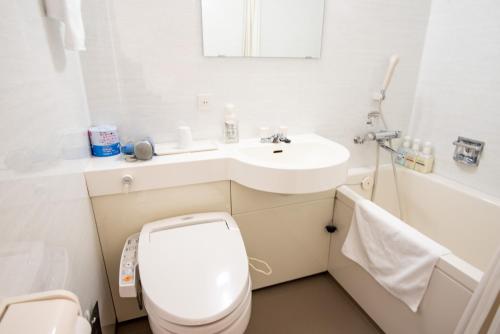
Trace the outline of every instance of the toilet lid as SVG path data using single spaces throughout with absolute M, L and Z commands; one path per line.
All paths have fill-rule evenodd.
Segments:
M 211 217 L 209 213 L 186 218 L 190 221 L 183 221 L 182 217 L 164 220 L 145 225 L 141 232 L 138 250 L 139 270 L 143 291 L 155 313 L 167 321 L 183 325 L 200 325 L 219 320 L 233 311 L 244 299 L 248 286 L 248 260 L 240 232 L 232 217 L 227 214 L 222 217 Z

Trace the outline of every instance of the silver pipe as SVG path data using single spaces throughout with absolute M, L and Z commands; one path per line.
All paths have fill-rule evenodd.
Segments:
M 390 146 L 386 145 L 387 144 L 383 141 L 378 141 L 378 143 L 379 147 L 380 147 L 388 151 L 392 154 L 398 154 L 398 152 Z

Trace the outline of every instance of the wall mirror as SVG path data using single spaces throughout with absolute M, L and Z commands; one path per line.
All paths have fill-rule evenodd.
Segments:
M 202 8 L 203 48 L 204 56 L 215 57 L 277 57 L 320 58 L 324 13 L 324 0 L 201 0 Z

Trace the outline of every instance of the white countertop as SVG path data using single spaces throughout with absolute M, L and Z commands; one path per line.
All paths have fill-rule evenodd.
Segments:
M 228 180 L 234 180 L 248 186 L 265 191 L 293 193 L 313 192 L 312 190 L 328 187 L 330 189 L 344 181 L 347 174 L 347 161 L 350 153 L 342 146 L 315 134 L 291 136 L 292 144 L 262 144 L 255 138 L 242 140 L 235 144 L 229 144 L 217 143 L 218 150 L 169 155 L 155 156 L 152 160 L 128 162 L 120 155 L 102 158 L 93 157 L 86 168 L 85 175 L 90 197 L 121 193 L 125 191 L 121 181 L 124 175 L 129 175 L 133 177 L 133 182 L 130 191 L 138 191 Z M 333 159 L 331 164 L 339 168 L 338 179 L 322 166 L 318 168 L 294 168 L 293 164 L 289 166 L 273 164 L 268 162 L 249 159 L 241 154 L 242 149 L 253 148 L 286 149 L 300 143 L 305 144 L 329 145 L 339 152 L 338 158 Z M 305 170 L 310 174 L 315 173 L 313 179 L 309 180 L 301 174 Z M 329 180 L 323 185 L 314 185 L 322 176 Z

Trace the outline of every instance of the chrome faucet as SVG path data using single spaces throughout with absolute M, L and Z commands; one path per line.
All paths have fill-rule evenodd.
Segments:
M 354 137 L 354 143 L 358 144 L 362 144 L 366 141 L 376 141 L 380 144 L 384 144 L 387 141 L 393 139 L 400 138 L 401 136 L 401 131 L 397 130 L 395 131 L 381 130 L 383 131 L 373 132 L 369 132 L 367 133 L 363 136 L 358 136 Z
M 397 151 L 392 148 L 390 142 L 392 139 L 396 139 L 401 137 L 401 131 L 398 130 L 394 131 L 382 130 L 377 132 L 369 132 L 362 137 L 358 136 L 354 137 L 354 143 L 358 144 L 362 144 L 366 141 L 377 141 L 378 145 L 382 148 L 393 153 L 397 153 Z
M 281 142 L 287 143 L 287 144 L 291 143 L 291 140 L 287 138 L 287 137 L 280 133 L 276 133 L 268 137 L 264 137 L 260 138 L 260 142 L 263 143 L 272 143 L 277 144 Z

